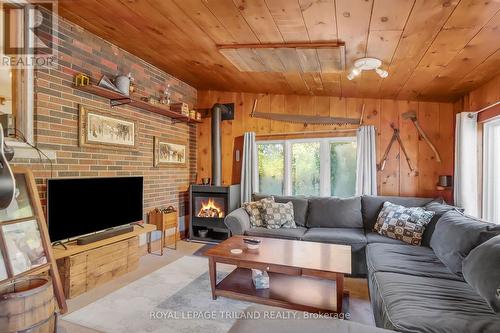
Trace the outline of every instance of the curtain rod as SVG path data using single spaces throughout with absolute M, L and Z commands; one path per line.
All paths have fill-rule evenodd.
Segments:
M 492 104 L 485 107 L 477 111 L 471 112 L 468 113 L 468 117 L 472 118 L 475 115 L 482 112 L 487 110 L 500 104 L 500 101 L 497 101 Z
M 358 128 L 354 128 L 352 129 L 337 129 L 327 130 L 311 131 L 307 131 L 287 132 L 278 133 L 264 134 L 257 134 L 256 137 L 263 137 L 278 136 L 297 135 L 318 134 L 338 133 L 347 132 L 354 132 L 358 130 Z

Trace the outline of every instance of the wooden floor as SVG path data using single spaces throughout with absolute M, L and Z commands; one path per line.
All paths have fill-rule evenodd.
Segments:
M 199 249 L 203 247 L 203 244 L 182 241 L 177 244 L 177 250 L 166 249 L 164 256 L 152 255 L 146 255 L 141 258 L 138 269 L 120 277 L 110 282 L 97 287 L 73 299 L 68 300 L 68 313 L 75 311 L 107 295 L 120 288 L 161 268 L 186 255 L 200 254 Z M 346 278 L 344 283 L 346 290 L 350 291 L 349 302 L 349 310 L 352 321 L 374 326 L 374 321 L 369 300 L 367 283 L 367 279 L 360 279 Z M 64 320 L 64 315 L 59 321 L 58 329 L 60 333 L 99 333 L 99 331 L 73 324 Z

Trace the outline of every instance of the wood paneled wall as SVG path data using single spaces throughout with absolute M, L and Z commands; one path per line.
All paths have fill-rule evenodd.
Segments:
M 478 88 L 471 91 L 466 95 L 464 97 L 464 107 L 466 111 L 476 111 L 480 109 L 490 105 L 496 102 L 500 101 L 500 76 L 496 77 Z
M 476 111 L 492 105 L 500 101 L 500 76 L 498 76 L 478 88 L 471 91 L 465 95 L 456 103 L 461 111 Z M 495 106 L 487 109 L 479 114 L 478 121 L 483 122 L 492 118 L 500 116 L 500 105 L 495 105 Z
M 257 111 L 265 112 L 351 117 L 359 118 L 363 103 L 365 104 L 365 117 L 364 124 L 374 125 L 377 129 L 377 157 L 379 161 L 391 139 L 393 131 L 390 126 L 393 122 L 401 131 L 401 137 L 416 169 L 416 173 L 410 172 L 404 157 L 400 158 L 400 148 L 396 143 L 392 149 L 385 170 L 378 173 L 379 194 L 386 195 L 417 196 L 442 196 L 450 201 L 452 192 L 435 190 L 439 175 L 453 175 L 454 109 L 452 103 L 423 102 L 381 99 L 342 98 L 338 97 L 286 95 L 271 95 L 214 91 L 198 91 L 198 108 L 209 108 L 215 103 L 235 103 L 235 119 L 231 121 L 224 121 L 222 125 L 222 160 L 223 184 L 231 184 L 233 179 L 234 149 L 235 139 L 241 136 L 247 131 L 254 131 L 259 135 L 272 133 L 291 132 L 305 130 L 302 124 L 293 124 L 253 118 L 250 115 L 255 97 L 259 99 Z M 206 118 L 198 127 L 198 181 L 203 177 L 211 177 L 210 119 Z M 418 119 L 427 134 L 436 146 L 442 157 L 442 163 L 436 162 L 433 153 L 423 140 L 419 138 L 416 130 L 411 121 L 403 119 L 401 115 L 409 110 L 417 112 Z M 307 127 L 308 131 L 313 130 L 330 129 L 334 126 L 322 126 L 317 125 Z

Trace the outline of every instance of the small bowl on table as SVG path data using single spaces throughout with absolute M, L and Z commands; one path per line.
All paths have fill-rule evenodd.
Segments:
M 244 239 L 244 241 L 245 245 L 248 250 L 258 250 L 260 246 L 260 240 L 252 239 Z
M 260 246 L 260 244 L 246 244 L 247 249 L 252 250 L 258 250 Z

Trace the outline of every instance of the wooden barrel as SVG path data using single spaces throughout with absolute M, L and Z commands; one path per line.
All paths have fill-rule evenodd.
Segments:
M 0 333 L 12 332 L 49 333 L 55 332 L 56 320 L 56 306 L 51 278 L 43 276 L 28 276 L 14 280 L 4 285 L 0 286 Z

